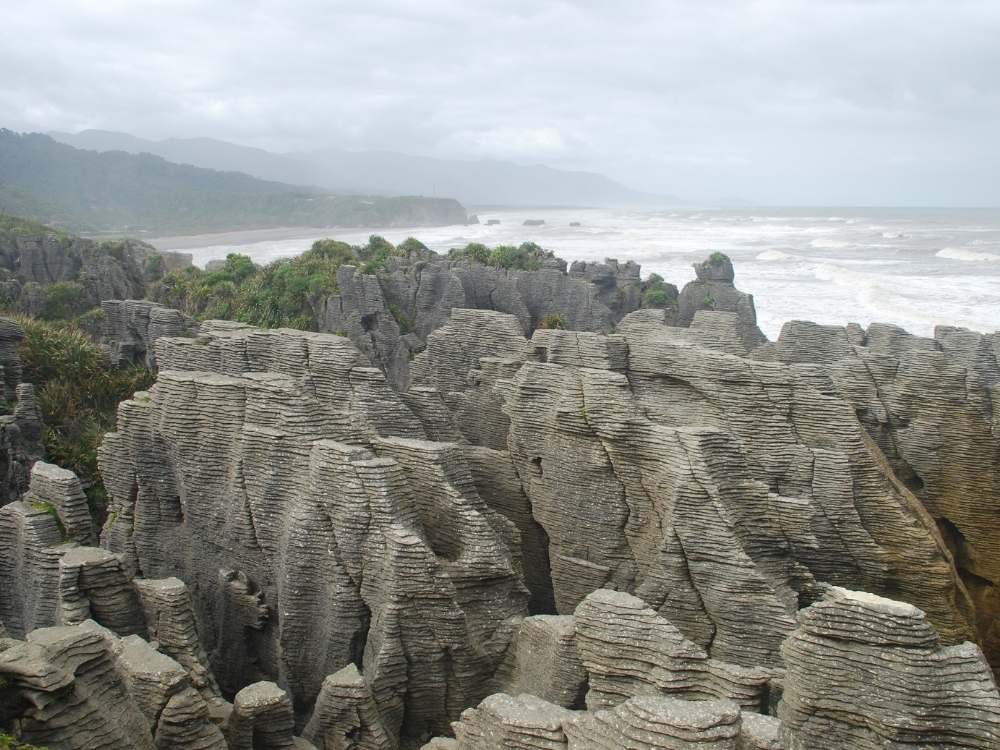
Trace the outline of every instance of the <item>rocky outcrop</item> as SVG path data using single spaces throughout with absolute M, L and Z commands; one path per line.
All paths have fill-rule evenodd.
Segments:
M 342 267 L 338 273 L 339 294 L 321 301 L 317 314 L 321 330 L 347 334 L 372 363 L 382 369 L 395 386 L 404 389 L 410 384 L 410 360 L 422 351 L 430 333 L 446 324 L 453 310 L 463 308 L 491 310 L 515 316 L 521 335 L 532 333 L 547 316 L 559 316 L 562 324 L 571 329 L 609 332 L 624 315 L 640 307 L 642 286 L 639 265 L 609 260 L 603 263 L 575 262 L 567 268 L 566 262 L 551 257 L 539 271 L 508 270 L 465 260 L 455 261 L 434 255 L 414 261 L 390 257 L 384 270 L 372 275 L 361 274 L 354 267 Z
M 122 299 L 106 299 L 100 303 L 104 318 L 103 323 L 102 342 L 108 350 L 112 366 L 139 364 L 151 370 L 156 370 L 155 343 L 160 337 L 196 336 L 198 328 L 197 323 L 179 311 L 146 300 Z
M 851 406 L 872 442 L 877 444 L 894 477 L 924 505 L 952 556 L 964 585 L 975 604 L 977 632 L 996 670 L 1000 662 L 1000 553 L 995 520 L 1000 508 L 1000 334 L 984 335 L 957 328 L 939 327 L 933 339 L 909 335 L 897 327 L 873 323 L 866 332 L 855 326 L 846 328 L 795 321 L 785 324 L 778 341 L 754 351 L 754 357 L 806 367 L 822 367 L 828 374 L 834 391 Z
M 991 652 L 991 529 L 997 384 L 995 339 L 949 328 L 922 340 L 886 326 L 837 328 L 795 324 L 775 343 L 756 346 L 740 310 L 697 310 L 683 328 L 662 309 L 640 309 L 621 318 L 614 333 L 540 328 L 529 339 L 517 314 L 461 308 L 427 331 L 409 367 L 410 387 L 402 393 L 346 337 L 208 321 L 192 337 L 142 334 L 155 351 L 157 384 L 120 405 L 116 431 L 106 436 L 98 461 L 112 500 L 96 549 L 72 478 L 42 464 L 26 497 L 1 511 L 0 618 L 16 639 L 53 627 L 98 631 L 110 657 L 80 645 L 128 688 L 127 722 L 164 747 L 222 740 L 231 747 L 409 748 L 686 748 L 995 747 L 1000 729 L 1000 696 L 976 640 Z M 44 705 L 86 705 L 64 681 Z M 128 736 L 112 717 L 106 736 Z
M 766 338 L 756 324 L 756 313 L 752 295 L 740 291 L 734 287 L 735 274 L 731 260 L 725 254 L 716 252 L 703 262 L 693 264 L 697 279 L 685 285 L 678 299 L 677 325 L 684 326 L 690 325 L 698 311 L 703 310 L 736 313 L 740 324 L 737 329 L 738 336 L 748 350 L 767 342 Z
M 517 527 L 483 502 L 459 444 L 428 442 L 420 420 L 346 339 L 336 336 L 213 323 L 204 325 L 199 339 L 162 338 L 156 343 L 160 375 L 153 390 L 121 405 L 117 432 L 106 436 L 99 462 L 112 500 L 102 542 L 146 577 L 178 575 L 189 584 L 205 647 L 224 693 L 267 677 L 287 685 L 300 713 L 312 707 L 326 677 L 352 663 L 363 663 L 364 677 L 391 741 L 440 734 L 463 708 L 479 701 L 526 607 L 528 593 L 520 578 Z
M 19 499 L 28 488 L 31 467 L 45 455 L 42 440 L 43 423 L 35 401 L 34 385 L 22 382 L 22 365 L 18 348 L 25 335 L 24 329 L 17 321 L 0 317 L 0 376 L 2 380 L 2 407 L 0 411 L 0 506 Z
M 0 295 L 6 299 L 9 306 L 33 316 L 45 316 L 53 311 L 47 309 L 45 288 L 56 283 L 73 283 L 79 287 L 72 300 L 73 312 L 77 314 L 100 305 L 104 299 L 138 299 L 146 295 L 146 284 L 169 270 L 191 265 L 191 255 L 159 251 L 144 242 L 130 239 L 119 241 L 99 242 L 50 230 L 40 225 L 25 224 L 11 228 L 0 227 Z
M 865 593 L 833 588 L 824 600 L 800 612 L 798 628 L 782 646 L 788 670 L 780 709 L 781 735 L 788 750 L 830 750 L 850 747 L 862 750 L 890 747 L 940 747 L 993 748 L 1000 746 L 1000 698 L 992 675 L 980 649 L 970 642 L 944 648 L 923 612 L 912 606 Z
M 589 676 L 589 691 L 585 700 L 590 711 L 612 707 L 630 698 L 651 693 L 692 700 L 728 699 L 749 711 L 764 711 L 771 673 L 760 668 L 746 668 L 709 658 L 705 651 L 683 637 L 671 623 L 646 606 L 645 602 L 629 594 L 599 589 L 586 597 L 576 609 L 575 626 L 578 652 Z

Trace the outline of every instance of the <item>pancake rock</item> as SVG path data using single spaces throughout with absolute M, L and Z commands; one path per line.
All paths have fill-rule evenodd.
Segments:
M 526 618 L 521 624 L 508 650 L 508 654 L 495 673 L 491 686 L 491 692 L 506 693 L 512 695 L 528 694 L 566 708 L 583 708 L 587 686 L 587 672 L 578 652 L 574 618 L 570 616 L 554 616 L 541 615 Z
M 408 258 L 391 257 L 377 274 L 363 274 L 353 267 L 342 267 L 338 272 L 339 293 L 320 302 L 317 311 L 321 330 L 346 333 L 373 364 L 384 370 L 390 382 L 404 389 L 410 384 L 410 359 L 423 350 L 429 334 L 447 323 L 454 308 L 493 310 L 515 316 L 522 335 L 534 331 L 545 317 L 559 314 L 568 328 L 610 332 L 617 320 L 641 306 L 642 285 L 639 265 L 608 260 L 603 263 L 577 261 L 569 266 L 562 260 L 550 257 L 539 270 L 509 270 L 466 260 L 454 261 L 427 250 Z
M 864 593 L 833 588 L 825 599 L 799 613 L 799 627 L 782 646 L 788 669 L 783 699 L 779 706 L 782 739 L 789 750 L 822 750 L 838 748 L 933 747 L 990 748 L 1000 747 L 1000 698 L 992 675 L 980 649 L 970 642 L 944 648 L 923 612 L 913 606 Z
M 28 488 L 30 471 L 35 462 L 44 457 L 44 447 L 42 441 L 43 424 L 36 404 L 33 384 L 22 383 L 22 365 L 18 347 L 26 335 L 22 327 L 17 321 L 0 317 L 0 372 L 3 402 L 0 417 L 0 506 L 20 498 Z
M 734 312 L 739 318 L 738 335 L 749 350 L 766 342 L 766 338 L 757 326 L 753 296 L 735 289 L 734 282 L 735 274 L 731 260 L 724 253 L 713 253 L 707 260 L 693 265 L 697 279 L 686 284 L 680 294 L 678 301 L 677 324 L 681 326 L 689 326 L 699 310 Z
M 455 739 L 436 738 L 422 750 L 493 750 L 497 748 L 546 748 L 550 750 L 698 750 L 706 748 L 717 750 L 754 750 L 758 748 L 781 750 L 782 746 L 770 737 L 776 722 L 741 711 L 735 703 L 722 700 L 689 701 L 652 695 L 634 697 L 614 708 L 594 712 L 570 711 L 530 695 L 493 694 L 476 707 L 466 710 L 454 725 Z
M 576 610 L 575 624 L 578 651 L 589 676 L 589 691 L 586 698 L 587 707 L 592 710 L 613 707 L 632 697 L 643 695 L 662 695 L 689 700 L 729 699 L 749 711 L 761 711 L 765 706 L 770 675 L 766 670 L 741 667 L 709 658 L 704 650 L 684 638 L 677 629 L 635 597 L 621 592 L 599 590 L 586 597 Z
M 102 343 L 108 348 L 111 365 L 115 366 L 138 364 L 156 370 L 155 341 L 164 336 L 194 336 L 197 332 L 197 323 L 179 311 L 145 300 L 111 299 L 102 301 L 101 306 L 104 316 L 102 335 Z
M 8 642 L 0 652 L 0 674 L 9 684 L 19 711 L 14 722 L 17 735 L 24 741 L 42 745 L 53 750 L 101 749 L 116 750 L 175 748 L 182 750 L 225 750 L 227 746 L 220 728 L 210 720 L 207 704 L 190 685 L 182 667 L 136 635 L 121 639 L 89 620 L 81 625 L 38 629 L 29 634 L 27 642 Z
M 739 324 L 727 313 L 700 311 L 689 329 L 666 327 L 653 311 L 639 311 L 624 319 L 613 336 L 571 331 L 538 331 L 530 344 L 531 356 L 504 388 L 504 408 L 510 420 L 508 446 L 535 518 L 548 535 L 553 588 L 558 612 L 569 614 L 591 590 L 607 587 L 635 593 L 713 657 L 744 666 L 781 667 L 780 643 L 794 628 L 796 611 L 816 597 L 818 580 L 895 594 L 922 607 L 949 643 L 973 637 L 972 604 L 934 524 L 915 497 L 897 479 L 853 411 L 820 368 L 757 361 L 725 352 L 732 338 L 718 338 L 719 323 Z
M 936 523 L 975 605 L 978 635 L 996 670 L 1000 664 L 1000 539 L 995 530 L 1000 506 L 1000 334 L 985 335 L 950 327 L 937 327 L 934 339 L 909 335 L 897 327 L 873 323 L 866 332 L 857 327 L 822 326 L 794 320 L 785 325 L 777 342 L 754 351 L 754 357 L 821 366 L 828 372 L 838 393 L 851 404 L 872 440 L 880 446 L 896 477 L 919 499 Z
M 255 681 L 270 679 L 287 686 L 296 712 L 303 716 L 319 696 L 325 678 L 351 664 L 363 664 L 363 676 L 385 731 L 393 743 L 440 735 L 465 707 L 479 701 L 525 610 L 529 593 L 522 582 L 518 526 L 490 507 L 478 493 L 461 445 L 428 441 L 421 420 L 345 338 L 209 321 L 198 338 L 160 338 L 156 345 L 160 373 L 155 387 L 120 405 L 118 428 L 101 446 L 100 466 L 112 499 L 101 541 L 145 577 L 178 576 L 188 583 L 205 651 L 222 690 L 230 694 Z

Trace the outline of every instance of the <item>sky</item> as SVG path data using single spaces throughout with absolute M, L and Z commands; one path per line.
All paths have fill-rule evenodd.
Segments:
M 505 160 L 601 172 L 640 190 L 708 201 L 726 199 L 780 205 L 1000 205 L 1000 0 L 691 0 L 563 0 L 348 0 L 38 0 L 7 3 L 0 33 L 0 126 L 22 131 L 110 129 L 150 138 L 207 136 L 284 152 L 317 148 L 384 149 L 448 158 Z

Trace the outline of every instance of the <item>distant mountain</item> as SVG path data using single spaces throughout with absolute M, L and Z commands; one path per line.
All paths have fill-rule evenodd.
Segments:
M 122 150 L 102 151 L 78 149 L 41 134 L 20 134 L 0 128 L 0 210 L 80 231 L 113 230 L 189 233 L 284 226 L 349 227 L 421 226 L 459 224 L 466 220 L 466 211 L 453 199 L 413 197 L 392 198 L 334 194 L 319 189 L 263 180 L 237 171 L 221 171 L 174 163 L 147 153 L 133 154 Z
M 55 132 L 50 134 L 56 139 L 78 148 L 155 154 L 172 161 L 215 169 L 242 171 L 263 179 L 313 185 L 340 192 L 355 192 L 383 195 L 428 195 L 453 197 L 469 205 L 545 206 L 566 205 L 582 206 L 659 205 L 679 202 L 674 198 L 640 193 L 597 173 L 559 170 L 543 166 L 524 166 L 508 162 L 447 160 L 408 155 L 390 151 L 352 151 L 333 149 L 299 153 L 279 154 L 207 138 L 147 140 L 123 133 L 95 130 L 86 130 L 75 134 Z

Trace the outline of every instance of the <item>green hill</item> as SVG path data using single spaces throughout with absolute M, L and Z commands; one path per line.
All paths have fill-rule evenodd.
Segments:
M 0 210 L 78 231 L 146 231 L 168 233 L 203 232 L 283 226 L 351 227 L 426 226 L 465 223 L 466 211 L 456 200 L 419 197 L 376 197 L 335 195 L 318 189 L 262 180 L 237 172 L 225 172 L 172 163 L 151 154 L 131 154 L 120 151 L 98 152 L 77 149 L 40 134 L 24 134 L 0 128 Z

